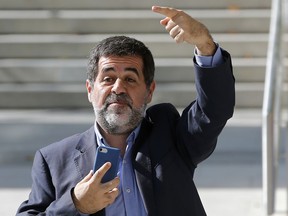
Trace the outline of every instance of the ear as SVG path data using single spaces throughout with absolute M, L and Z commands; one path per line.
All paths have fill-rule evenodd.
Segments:
M 153 94 L 156 87 L 156 83 L 157 82 L 153 81 L 150 86 L 149 89 L 149 90 L 147 98 L 147 102 L 146 100 L 147 104 L 151 102 L 152 100 Z
M 91 97 L 93 86 L 91 86 L 91 84 L 89 80 L 87 78 L 86 83 L 86 87 L 88 99 L 89 102 L 91 102 Z

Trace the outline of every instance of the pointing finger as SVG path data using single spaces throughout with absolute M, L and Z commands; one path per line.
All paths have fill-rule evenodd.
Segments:
M 174 17 L 179 11 L 179 10 L 172 8 L 166 7 L 156 6 L 152 6 L 152 11 L 163 15 L 170 18 Z

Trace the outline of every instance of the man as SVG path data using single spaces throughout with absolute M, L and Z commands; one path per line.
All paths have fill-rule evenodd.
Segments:
M 195 46 L 195 80 L 197 92 L 197 98 L 183 112 L 181 116 L 172 104 L 160 104 L 152 106 L 146 110 L 146 106 L 151 102 L 155 87 L 154 74 L 154 61 L 151 53 L 143 43 L 134 39 L 123 36 L 110 37 L 100 42 L 91 53 L 88 69 L 88 77 L 86 84 L 88 99 L 92 104 L 95 112 L 95 125 L 87 131 L 62 140 L 37 151 L 32 170 L 32 189 L 28 200 L 19 207 L 17 215 L 70 215 L 123 216 L 171 216 L 178 215 L 201 216 L 206 215 L 193 181 L 194 171 L 198 163 L 207 158 L 215 148 L 218 136 L 228 120 L 233 114 L 235 100 L 234 79 L 232 73 L 231 59 L 228 53 L 220 48 L 214 42 L 209 32 L 205 26 L 182 11 L 171 8 L 153 6 L 152 10 L 167 17 L 159 22 L 164 26 L 174 40 L 178 43 L 185 42 Z M 106 163 L 94 173 L 90 171 L 94 163 L 96 148 L 103 145 L 119 148 L 121 153 L 118 177 L 106 183 L 101 183 L 102 178 L 112 164 Z

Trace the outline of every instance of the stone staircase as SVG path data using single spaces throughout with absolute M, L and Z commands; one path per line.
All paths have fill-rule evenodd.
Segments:
M 16 109 L 27 108 L 31 109 L 54 108 L 85 108 L 90 107 L 85 96 L 86 92 L 84 83 L 85 79 L 87 57 L 92 47 L 100 40 L 109 35 L 123 34 L 135 37 L 146 43 L 150 48 L 155 57 L 156 63 L 156 79 L 158 83 L 153 103 L 169 101 L 181 108 L 194 98 L 193 78 L 191 57 L 193 49 L 185 44 L 177 45 L 159 24 L 160 15 L 152 13 L 150 9 L 154 1 L 133 1 L 129 0 L 113 1 L 98 1 L 92 0 L 78 1 L 74 0 L 50 1 L 24 0 L 20 2 L 16 0 L 2 0 L 0 6 L 0 109 Z M 212 2 L 207 0 L 201 1 L 170 1 L 159 2 L 167 5 L 183 9 L 207 25 L 216 41 L 232 54 L 236 81 L 237 109 L 244 108 L 260 108 L 262 104 L 263 87 L 270 15 L 270 0 L 258 1 L 218 1 Z

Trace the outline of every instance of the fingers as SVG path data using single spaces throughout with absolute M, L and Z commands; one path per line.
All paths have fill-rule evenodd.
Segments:
M 103 177 L 107 171 L 111 168 L 111 163 L 109 162 L 107 162 L 99 168 L 95 173 L 91 179 L 91 181 L 97 181 L 95 182 L 100 183 Z
M 156 6 L 152 6 L 152 11 L 163 15 L 170 18 L 174 17 L 179 11 L 179 10 L 172 8 L 166 7 Z
M 113 189 L 108 191 L 108 192 L 104 194 L 105 199 L 104 201 L 104 205 L 108 206 L 109 205 L 113 203 L 119 194 L 119 191 L 117 187 L 113 188 Z
M 165 28 L 167 32 L 170 32 L 173 28 L 175 32 L 176 27 L 180 28 L 179 27 L 179 26 L 175 24 L 172 20 L 170 20 L 166 23 Z
M 99 185 L 103 194 L 105 194 L 109 193 L 114 190 L 117 189 L 118 184 L 119 186 L 120 181 L 118 177 L 110 181 L 105 183 L 101 183 L 101 181 L 106 172 L 111 168 L 111 163 L 109 162 L 107 162 L 97 170 L 90 180 L 92 184 L 97 185 Z
M 106 183 L 101 183 L 101 180 L 104 175 L 111 166 L 111 163 L 106 163 L 93 174 L 93 170 L 81 181 L 76 185 L 74 189 L 72 194 L 72 198 L 76 208 L 81 212 L 89 214 L 94 213 L 106 207 L 114 202 L 119 193 L 118 188 L 120 181 L 118 177 Z
M 174 27 L 170 30 L 168 31 L 170 36 L 178 43 L 184 42 L 183 41 L 183 30 L 177 26 Z
M 101 194 L 103 204 L 101 204 L 105 207 L 106 207 L 114 202 L 116 198 L 119 194 L 118 186 L 120 182 L 119 178 L 117 176 L 116 178 L 108 182 L 101 185 L 101 189 L 99 191 L 102 195 Z
M 182 28 L 186 26 L 185 22 L 188 22 L 184 19 L 187 19 L 185 14 L 181 11 L 176 9 L 167 7 L 153 6 L 152 9 L 152 11 L 159 13 L 166 16 L 165 18 L 160 21 L 160 24 L 164 26 L 167 32 L 169 32 L 169 35 L 178 43 L 180 43 L 184 42 L 185 34 L 185 30 L 186 29 Z M 184 14 L 184 18 L 183 16 Z
M 182 43 L 184 40 L 184 32 L 182 28 L 169 18 L 167 17 L 160 21 L 160 22 L 165 28 L 166 30 L 173 39 L 178 43 Z
M 102 184 L 102 187 L 103 189 L 106 193 L 113 190 L 113 189 L 117 188 L 118 184 L 119 186 L 120 181 L 118 177 L 116 177 L 116 178 L 106 183 Z
M 198 55 L 210 56 L 214 54 L 216 47 L 214 43 L 213 39 L 207 27 L 200 22 L 189 15 L 183 11 L 177 9 L 166 7 L 157 6 L 153 6 L 151 11 L 167 16 L 159 22 L 164 26 L 166 30 L 170 35 L 177 43 L 181 43 L 186 42 L 196 46 L 198 51 Z
M 161 26 L 162 25 L 165 26 L 167 26 L 168 23 L 171 19 L 168 17 L 165 18 L 160 21 Z

